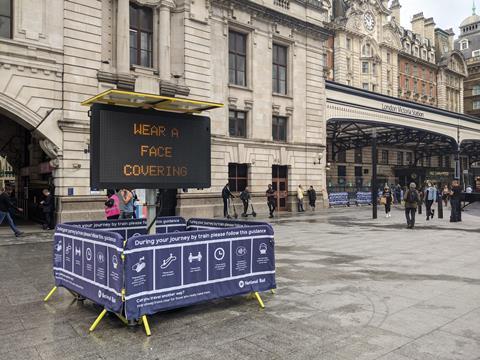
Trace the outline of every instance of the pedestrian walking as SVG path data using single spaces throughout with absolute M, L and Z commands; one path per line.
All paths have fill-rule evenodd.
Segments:
M 22 236 L 24 234 L 16 226 L 9 212 L 12 208 L 22 213 L 23 209 L 17 207 L 12 203 L 10 199 L 11 189 L 0 188 L 0 225 L 6 217 L 7 222 L 14 233 L 16 237 Z
M 415 216 L 420 199 L 420 195 L 416 189 L 416 184 L 412 181 L 409 188 L 405 193 L 404 199 L 405 203 L 405 212 L 407 223 L 407 228 L 413 229 L 415 225 Z
M 397 204 L 401 204 L 402 200 L 402 189 L 400 185 L 401 184 L 397 184 L 397 186 L 395 188 L 396 200 Z
M 108 190 L 107 191 L 107 195 L 108 199 L 105 203 L 105 214 L 107 219 L 110 220 L 118 219 L 120 215 L 120 200 L 118 196 L 115 191 L 116 190 L 110 189 Z
M 275 201 L 275 192 L 273 189 L 271 184 L 269 184 L 267 189 L 266 191 L 267 203 L 269 210 L 269 218 L 273 218 L 274 216 L 274 212 L 276 208 Z
M 44 230 L 50 230 L 54 229 L 54 213 L 55 209 L 54 198 L 50 191 L 47 189 L 43 189 L 42 192 L 44 199 L 40 203 L 44 217 L 42 226 Z
M 450 222 L 458 222 L 462 221 L 461 216 L 461 188 L 460 184 L 458 180 L 454 180 L 452 183 L 450 195 L 451 214 L 450 218 Z
M 310 206 L 312 211 L 316 211 L 315 210 L 317 195 L 315 189 L 311 185 L 309 189 L 307 192 L 308 197 L 309 201 L 309 206 Z
M 251 196 L 248 187 L 245 187 L 244 192 L 243 190 L 240 194 L 240 198 L 243 204 L 244 210 L 242 216 L 246 216 L 246 215 L 248 211 L 249 202 L 251 198 Z
M 223 213 L 225 218 L 230 219 L 231 217 L 229 214 L 229 208 L 228 210 L 229 204 L 229 200 L 234 198 L 234 196 L 230 190 L 229 185 L 228 183 L 227 183 L 222 190 L 223 208 Z
M 380 200 L 383 205 L 384 205 L 385 209 L 386 218 L 392 217 L 391 216 L 391 206 L 394 200 L 394 198 L 393 194 L 391 190 L 388 186 L 385 186 Z
M 445 208 L 449 207 L 448 206 L 450 193 L 450 190 L 447 184 L 445 184 L 443 189 L 442 192 L 442 200 L 444 203 Z
M 303 189 L 301 185 L 299 185 L 297 189 L 297 211 L 300 212 L 304 212 L 304 208 L 303 203 L 304 193 Z
M 121 189 L 118 194 L 120 202 L 120 219 L 132 219 L 134 214 L 133 215 L 134 209 L 134 200 L 132 192 L 128 189 Z
M 426 221 L 430 220 L 430 216 L 433 220 L 434 214 L 434 209 L 432 209 L 433 204 L 437 201 L 437 191 L 436 187 L 434 187 L 430 181 L 428 182 L 427 183 L 427 187 L 425 190 L 425 195 L 424 195 L 426 207 Z

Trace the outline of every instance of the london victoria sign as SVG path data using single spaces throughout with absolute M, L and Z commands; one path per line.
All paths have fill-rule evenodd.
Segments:
M 202 116 L 189 115 L 151 110 L 141 110 L 124 107 L 94 104 L 91 109 L 91 186 L 98 188 L 158 188 L 162 189 L 185 188 L 209 188 L 211 181 L 210 146 L 210 118 Z
M 387 104 L 382 104 L 382 110 L 393 112 L 400 114 L 408 115 L 418 117 L 424 118 L 426 116 L 423 112 L 413 109 L 405 107 L 399 105 Z

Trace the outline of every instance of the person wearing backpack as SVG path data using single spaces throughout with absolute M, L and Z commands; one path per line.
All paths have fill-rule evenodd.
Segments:
M 415 224 L 415 216 L 420 198 L 420 197 L 416 189 L 416 185 L 413 181 L 409 187 L 409 188 L 405 193 L 404 197 L 405 205 L 405 212 L 407 223 L 407 228 L 413 229 Z
M 242 215 L 245 216 L 247 215 L 249 203 L 251 196 L 248 187 L 244 187 L 246 188 L 240 193 L 240 198 L 243 204 L 244 210 Z

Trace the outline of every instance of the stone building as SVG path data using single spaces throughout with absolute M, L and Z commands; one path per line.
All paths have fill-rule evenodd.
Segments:
M 462 53 L 466 60 L 468 71 L 468 77 L 464 82 L 464 107 L 465 113 L 478 117 L 480 117 L 480 16 L 476 14 L 475 4 L 471 15 L 464 20 L 460 25 L 460 34 L 458 38 L 455 42 L 455 49 Z
M 462 54 L 453 47 L 454 31 L 435 28 L 434 18 L 425 18 L 423 13 L 414 14 L 411 23 L 411 29 L 406 29 L 400 26 L 401 14 L 401 4 L 400 0 L 386 1 L 364 1 L 360 0 L 344 1 L 333 1 L 331 28 L 334 32 L 333 39 L 326 44 L 334 55 L 331 63 L 327 62 L 329 79 L 342 84 L 420 104 L 459 113 L 463 113 L 463 82 L 467 74 L 466 64 Z M 330 164 L 327 174 L 327 185 L 328 189 L 360 188 L 370 186 L 371 175 L 367 170 L 371 163 L 371 152 L 369 148 L 341 151 L 332 157 L 333 148 L 329 147 L 328 160 Z M 378 151 L 379 171 L 380 178 L 389 183 L 394 183 L 400 180 L 403 167 L 417 167 L 427 169 L 436 169 L 443 173 L 452 171 L 454 157 L 447 155 L 419 158 L 409 149 L 398 147 L 381 147 Z
M 324 187 L 325 141 L 324 111 L 325 91 L 323 65 L 326 55 L 324 43 L 330 33 L 324 28 L 331 12 L 330 2 L 318 0 L 269 0 L 263 1 L 217 0 L 0 0 L 0 144 L 9 143 L 2 150 L 14 167 L 20 200 L 29 202 L 32 209 L 43 187 L 55 187 L 58 221 L 103 217 L 103 198 L 89 185 L 89 124 L 88 109 L 80 105 L 82 101 L 103 91 L 112 88 L 222 102 L 225 108 L 211 112 L 212 126 L 212 189 L 169 194 L 178 214 L 212 216 L 221 214 L 219 194 L 226 181 L 237 191 L 248 185 L 257 200 L 263 204 L 266 185 L 273 182 L 278 189 L 280 209 L 291 209 L 291 195 L 299 184 Z

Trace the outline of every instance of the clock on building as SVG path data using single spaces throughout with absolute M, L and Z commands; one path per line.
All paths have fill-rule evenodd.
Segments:
M 373 31 L 373 30 L 375 26 L 375 18 L 374 14 L 370 11 L 368 11 L 364 13 L 364 24 L 365 28 L 369 31 Z

